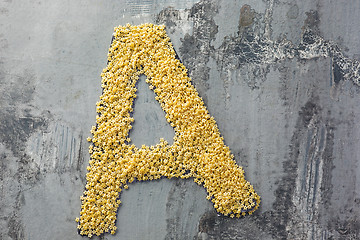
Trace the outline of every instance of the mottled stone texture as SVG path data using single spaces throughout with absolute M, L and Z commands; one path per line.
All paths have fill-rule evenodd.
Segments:
M 84 239 L 77 232 L 75 220 L 80 210 L 80 197 L 84 188 L 89 144 L 85 141 L 95 120 L 95 105 L 101 93 L 100 72 L 106 64 L 106 56 L 114 26 L 149 22 L 164 24 L 180 59 L 188 69 L 193 82 L 218 124 L 220 131 L 239 164 L 244 167 L 246 177 L 262 197 L 262 207 L 252 216 L 234 219 L 218 215 L 206 197 L 205 190 L 190 180 L 173 179 L 131 184 L 129 189 L 122 193 L 117 223 L 118 231 L 114 236 L 106 234 L 99 239 L 330 239 L 360 239 L 360 112 L 360 49 L 359 0 L 309 0 L 232 0 L 174 1 L 170 0 L 144 1 L 127 0 L 117 1 L 29 1 L 2 0 L 0 4 L 0 234 L 0 240 L 45 239 Z M 138 85 L 139 96 L 135 103 L 135 125 L 130 135 L 137 145 L 156 143 L 161 136 L 171 142 L 174 132 L 164 119 L 164 115 L 144 81 Z

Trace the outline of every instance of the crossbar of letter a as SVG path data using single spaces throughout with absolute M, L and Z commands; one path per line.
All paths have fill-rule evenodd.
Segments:
M 217 211 L 225 215 L 239 217 L 247 213 L 251 214 L 259 207 L 260 199 L 249 182 L 245 180 L 243 169 L 237 165 L 229 149 L 225 144 L 214 119 L 209 113 L 187 74 L 187 70 L 178 59 L 163 26 L 147 24 L 136 26 L 118 26 L 115 30 L 108 56 L 108 64 L 102 74 L 102 82 L 103 92 L 97 105 L 98 114 L 95 126 L 92 130 L 93 136 L 90 148 L 91 157 L 88 169 L 86 189 L 82 198 L 82 207 L 78 227 L 81 234 L 90 236 L 108 232 L 115 233 L 116 212 L 120 203 L 119 194 L 123 188 L 127 189 L 130 182 L 137 181 L 143 181 L 157 179 L 164 177 L 193 178 L 195 182 L 204 187 L 208 193 L 207 198 L 212 201 Z M 174 143 L 170 146 L 164 139 L 154 146 L 144 146 L 138 148 L 130 142 L 128 135 L 134 120 L 131 116 L 133 102 L 136 97 L 136 84 L 140 74 L 145 74 L 150 88 L 154 90 L 156 98 L 165 112 L 167 120 L 175 130 Z

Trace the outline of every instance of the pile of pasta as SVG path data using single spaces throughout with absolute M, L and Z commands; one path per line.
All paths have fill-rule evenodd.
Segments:
M 196 183 L 203 186 L 208 194 L 207 198 L 211 201 L 218 212 L 231 217 L 238 217 L 248 214 L 252 214 L 258 207 L 260 203 L 260 198 L 255 192 L 251 184 L 245 180 L 243 169 L 237 165 L 229 148 L 225 144 L 214 119 L 209 113 L 187 74 L 187 70 L 177 58 L 174 49 L 162 25 L 145 24 L 136 26 L 129 25 L 116 27 L 114 31 L 113 40 L 108 53 L 108 64 L 101 74 L 103 92 L 97 105 L 97 113 L 96 124 L 91 131 L 94 137 L 87 139 L 92 143 L 89 150 L 91 156 L 86 177 L 87 183 L 81 199 L 82 203 L 80 217 L 76 219 L 80 233 L 89 237 L 107 232 L 114 234 L 116 230 L 115 222 L 117 210 L 121 202 L 119 198 L 121 191 L 128 188 L 128 184 L 134 181 L 145 181 L 163 178 L 193 178 Z M 149 88 L 155 92 L 157 100 L 166 114 L 166 119 L 174 129 L 175 134 L 172 146 L 162 138 L 157 145 L 137 147 L 132 143 L 128 135 L 134 121 L 132 117 L 134 102 L 136 95 L 136 84 L 141 74 L 146 75 Z

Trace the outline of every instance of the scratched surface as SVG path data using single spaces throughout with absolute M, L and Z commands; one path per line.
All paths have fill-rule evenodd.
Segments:
M 89 158 L 87 137 L 96 117 L 95 106 L 101 93 L 100 74 L 106 63 L 106 56 L 114 26 L 127 24 L 139 24 L 149 22 L 166 25 L 168 33 L 181 60 L 188 69 L 193 82 L 219 127 L 220 131 L 235 157 L 238 164 L 244 167 L 246 176 L 262 198 L 262 205 L 254 215 L 239 219 L 233 219 L 217 215 L 207 197 L 205 190 L 190 180 L 164 179 L 157 181 L 131 184 L 121 195 L 122 204 L 118 212 L 117 235 L 106 234 L 99 239 L 184 239 L 360 239 L 360 63 L 360 27 L 359 23 L 360 2 L 356 0 L 255 0 L 251 1 L 237 0 L 181 0 L 67 1 L 1 0 L 0 5 L 0 240 L 47 239 L 86 239 L 78 234 L 74 220 L 79 214 L 81 202 L 79 198 L 84 190 L 86 170 Z M 134 128 L 130 135 L 136 145 L 155 144 L 161 136 L 171 143 L 174 132 L 165 120 L 164 115 L 142 77 L 138 85 L 138 98 L 135 103 Z

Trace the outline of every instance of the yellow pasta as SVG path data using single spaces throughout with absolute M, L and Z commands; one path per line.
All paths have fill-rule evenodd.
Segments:
M 207 199 L 213 202 L 215 209 L 219 212 L 232 218 L 252 213 L 259 207 L 260 199 L 249 182 L 245 180 L 243 169 L 237 165 L 229 149 L 224 143 L 214 118 L 209 113 L 187 74 L 187 70 L 181 62 L 175 58 L 175 52 L 165 31 L 165 27 L 151 24 L 144 24 L 137 26 L 130 25 L 115 27 L 114 32 L 114 38 L 108 53 L 108 64 L 101 74 L 103 92 L 97 105 L 97 112 L 96 125 L 91 130 L 93 137 L 88 139 L 92 144 L 89 149 L 91 156 L 86 177 L 87 181 L 86 188 L 81 199 L 82 203 L 80 217 L 76 219 L 80 233 L 89 237 L 107 232 L 114 234 L 116 230 L 115 222 L 116 218 L 116 212 L 120 204 L 119 193 L 135 180 L 140 181 L 154 180 L 163 177 L 193 178 L 195 182 L 204 187 L 208 193 Z M 131 116 L 133 102 L 136 97 L 136 89 L 135 85 L 141 74 L 145 74 L 150 88 L 155 92 L 157 100 L 166 114 L 167 120 L 175 130 L 174 142 L 171 146 L 163 139 L 155 146 L 143 146 L 139 148 L 132 144 L 128 135 L 134 120 Z

